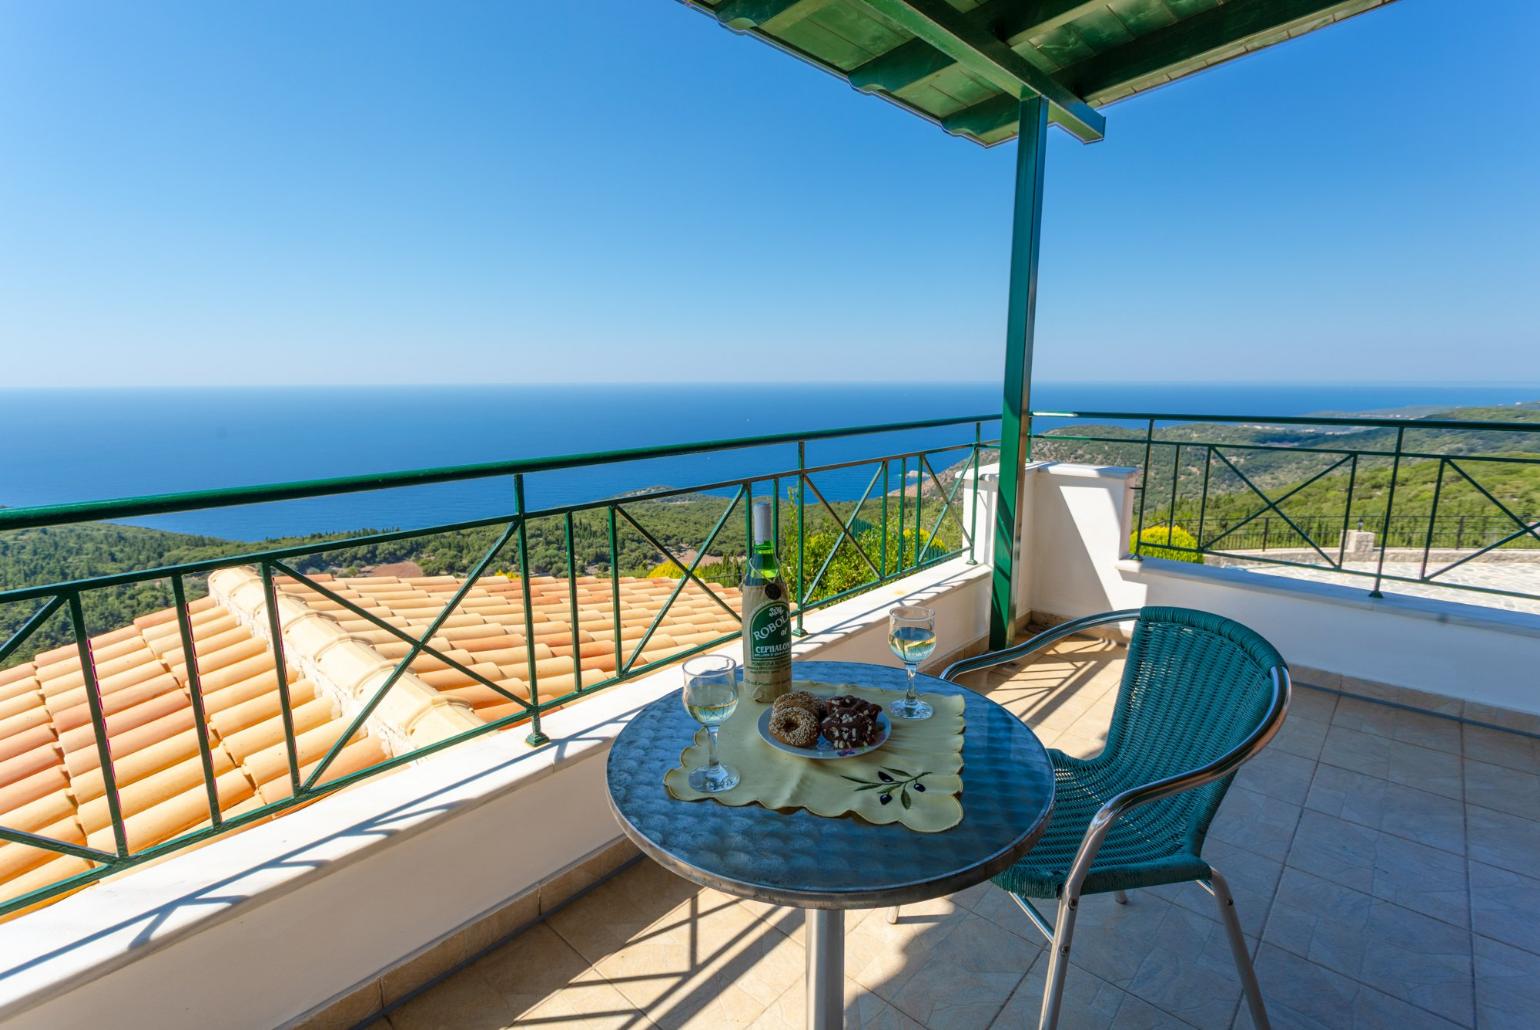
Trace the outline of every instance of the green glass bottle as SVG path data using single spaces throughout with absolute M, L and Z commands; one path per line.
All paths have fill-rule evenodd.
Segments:
M 771 502 L 755 501 L 752 511 L 752 541 L 742 584 L 743 662 L 745 685 L 757 702 L 770 703 L 791 689 L 791 628 L 788 592 L 777 561 Z

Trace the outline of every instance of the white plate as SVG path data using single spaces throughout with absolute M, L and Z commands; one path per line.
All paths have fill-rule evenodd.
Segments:
M 775 738 L 769 731 L 769 724 L 774 707 L 767 707 L 762 713 L 757 723 L 759 735 L 770 746 L 785 753 L 815 760 L 828 760 L 854 757 L 870 753 L 882 747 L 891 736 L 892 730 L 891 722 L 885 710 L 880 710 L 875 718 L 880 731 L 880 738 L 872 744 L 850 749 L 837 749 L 820 734 L 815 748 L 800 748 L 785 743 Z

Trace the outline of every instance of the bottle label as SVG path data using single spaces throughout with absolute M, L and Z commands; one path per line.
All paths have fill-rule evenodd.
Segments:
M 775 662 L 789 657 L 791 651 L 789 609 L 786 604 L 771 601 L 754 611 L 749 626 L 749 662 L 754 664 Z

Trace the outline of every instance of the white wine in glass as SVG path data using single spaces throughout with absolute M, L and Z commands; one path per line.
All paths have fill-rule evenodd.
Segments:
M 908 684 L 905 697 L 890 704 L 888 709 L 893 718 L 920 720 L 929 718 L 933 713 L 932 706 L 917 697 L 915 678 L 918 666 L 932 654 L 936 646 L 935 615 L 931 609 L 918 606 L 899 606 L 890 611 L 889 648 L 905 664 L 908 675 Z
M 691 787 L 701 792 L 712 793 L 730 790 L 741 781 L 737 771 L 719 761 L 717 750 L 717 735 L 719 727 L 732 715 L 738 704 L 737 662 L 729 657 L 712 655 L 694 658 L 684 663 L 685 685 L 682 693 L 684 706 L 689 714 L 706 729 L 708 736 L 708 765 L 690 772 L 688 781 Z

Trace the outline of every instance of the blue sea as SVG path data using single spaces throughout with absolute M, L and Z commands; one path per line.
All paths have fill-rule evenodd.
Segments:
M 453 465 L 900 421 L 999 412 L 999 384 L 672 385 L 240 388 L 0 391 L 0 505 L 15 507 Z M 1513 403 L 1540 399 L 1540 386 L 1085 383 L 1034 383 L 1033 407 L 1038 410 L 1154 411 L 1196 414 L 1287 415 Z M 511 482 L 503 478 L 134 519 L 137 524 L 241 540 L 359 528 L 417 527 L 503 514 L 514 510 Z M 654 486 L 685 487 L 796 468 L 796 448 L 786 445 L 534 474 L 527 479 L 531 507 L 572 503 Z M 972 440 L 972 426 L 811 442 L 807 460 L 816 465 Z M 831 500 L 859 496 L 871 468 L 823 475 L 816 481 Z

